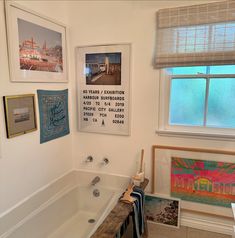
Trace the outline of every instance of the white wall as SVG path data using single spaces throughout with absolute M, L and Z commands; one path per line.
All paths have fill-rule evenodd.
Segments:
M 152 63 L 154 55 L 156 26 L 156 11 L 161 8 L 193 4 L 204 3 L 207 1 L 190 1 L 72 1 L 68 2 L 70 14 L 71 46 L 72 51 L 77 46 L 85 45 L 112 44 L 123 42 L 128 42 L 132 43 L 131 92 L 131 136 L 120 136 L 96 134 L 76 132 L 73 137 L 73 157 L 77 168 L 97 169 L 114 173 L 118 173 L 127 175 L 131 175 L 135 172 L 137 159 L 140 158 L 141 149 L 145 148 L 145 155 L 147 171 L 147 178 L 151 177 L 150 171 L 151 165 L 151 146 L 155 144 L 162 144 L 178 146 L 185 146 L 209 148 L 234 149 L 234 142 L 210 140 L 190 139 L 171 137 L 160 137 L 155 132 L 157 127 L 158 117 L 159 70 L 154 69 Z M 107 156 L 111 161 L 109 166 L 100 168 L 97 163 L 101 161 L 104 156 Z M 92 154 L 96 160 L 92 165 L 83 163 L 86 156 Z M 73 61 L 71 61 L 72 77 L 74 79 L 75 70 Z M 75 97 L 74 96 L 73 107 L 77 114 Z M 74 120 L 74 131 L 76 128 L 76 120 Z M 73 92 L 75 95 L 75 82 L 74 82 Z
M 133 175 L 136 171 L 136 163 L 140 157 L 142 148 L 145 148 L 146 174 L 146 178 L 151 178 L 151 172 L 152 158 L 151 149 L 152 145 L 156 144 L 205 148 L 214 148 L 226 150 L 234 150 L 234 142 L 171 137 L 160 137 L 155 132 L 158 122 L 159 70 L 154 69 L 152 64 L 154 55 L 156 26 L 156 11 L 161 8 L 202 3 L 207 1 L 101 1 L 73 1 L 69 2 L 71 35 L 71 49 L 73 50 L 76 46 L 89 45 L 112 44 L 123 42 L 128 42 L 132 43 L 131 70 L 131 136 L 118 136 L 75 132 L 73 136 L 73 157 L 76 168 L 82 168 L 120 174 Z M 233 223 L 231 219 L 226 219 L 222 217 L 210 216 L 184 211 L 182 214 L 182 224 L 191 227 L 220 233 L 231 234 L 232 225 Z M 104 156 L 110 159 L 110 165 L 101 167 L 99 164 Z M 91 164 L 87 164 L 83 161 L 88 155 L 92 155 L 96 160 Z M 74 112 L 77 113 L 75 96 L 73 103 Z M 71 61 L 72 74 L 75 72 L 74 63 Z M 76 85 L 74 81 L 73 93 L 75 94 L 75 87 Z M 74 120 L 74 131 L 76 128 L 76 120 Z M 224 208 L 218 208 L 221 212 Z
M 35 132 L 9 139 L 6 138 L 6 134 L 4 116 L 2 97 L 6 95 L 13 95 L 31 93 L 36 93 L 36 89 L 62 89 L 70 87 L 71 83 L 67 84 L 37 83 L 14 83 L 10 82 L 7 55 L 7 50 L 5 28 L 3 1 L 0 1 L 0 44 L 1 48 L 0 53 L 0 101 L 0 149 L 1 153 L 0 164 L 0 214 L 10 208 L 18 202 L 30 195 L 37 190 L 54 179 L 62 175 L 73 167 L 72 158 L 72 150 L 71 135 L 48 142 L 40 145 L 39 120 L 39 115 L 37 103 L 36 107 L 38 130 Z M 34 2 L 26 1 L 25 3 L 29 8 L 66 24 L 68 23 L 68 16 L 65 3 L 59 1 L 56 5 L 49 3 L 45 4 L 45 1 L 41 2 Z M 74 115 L 71 112 L 70 117 Z M 72 111 L 70 106 L 70 112 Z M 69 100 L 71 101 L 71 96 Z
M 0 106 L 0 135 L 2 155 L 0 162 L 0 213 L 13 205 L 53 179 L 74 167 L 128 175 L 133 175 L 136 170 L 136 163 L 140 156 L 141 149 L 145 148 L 146 172 L 147 177 L 151 178 L 151 145 L 156 144 L 161 144 L 179 146 L 191 146 L 206 148 L 234 149 L 235 142 L 209 140 L 189 139 L 170 137 L 159 137 L 155 132 L 158 119 L 158 111 L 159 71 L 154 69 L 152 65 L 155 45 L 156 11 L 160 8 L 201 3 L 206 1 L 93 1 L 17 1 L 29 8 L 59 21 L 67 25 L 69 33 L 68 49 L 69 71 L 69 84 L 42 84 L 10 83 L 8 73 L 6 42 L 3 14 L 3 2 L 0 3 L 0 43 L 2 51 L 0 57 L 1 72 L 0 89 L 0 96 L 25 93 L 36 93 L 36 89 L 57 89 L 70 88 L 70 107 L 71 135 L 40 145 L 39 140 L 39 130 L 29 134 L 12 139 L 6 139 L 3 109 Z M 127 42 L 132 44 L 131 69 L 131 136 L 119 136 L 77 132 L 77 112 L 74 50 L 76 46 L 89 45 L 122 43 Z M 99 164 L 103 157 L 107 157 L 111 160 L 109 165 L 101 168 Z M 95 159 L 94 163 L 86 165 L 83 161 L 88 155 L 92 155 Z

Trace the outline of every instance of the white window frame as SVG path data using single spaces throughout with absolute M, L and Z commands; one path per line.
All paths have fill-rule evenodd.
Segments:
M 169 105 L 171 82 L 171 76 L 168 74 L 166 69 L 161 69 L 160 74 L 159 93 L 158 128 L 156 131 L 158 135 L 166 136 L 187 137 L 202 138 L 206 139 L 219 140 L 235 140 L 235 129 L 227 128 L 218 128 L 198 126 L 189 126 L 169 125 Z M 204 78 L 209 77 L 208 75 L 204 74 L 199 76 L 195 74 L 195 78 L 200 78 L 198 77 Z M 221 78 L 223 75 L 210 75 L 210 79 L 211 78 Z M 177 77 L 182 78 L 192 78 L 191 76 L 181 75 L 177 75 Z M 235 78 L 235 75 L 231 75 L 227 74 L 229 75 L 224 75 L 225 79 L 230 77 Z

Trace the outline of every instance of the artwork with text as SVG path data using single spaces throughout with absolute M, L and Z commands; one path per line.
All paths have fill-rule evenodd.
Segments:
M 64 90 L 51 91 L 47 90 L 38 90 L 39 111 L 40 113 L 40 142 L 43 143 L 69 134 L 69 129 L 68 106 L 68 89 Z
M 177 197 L 183 200 L 202 203 L 219 206 L 230 207 L 231 203 L 235 201 L 235 164 L 231 163 L 213 161 L 192 159 L 177 157 L 172 157 L 171 164 L 171 196 Z

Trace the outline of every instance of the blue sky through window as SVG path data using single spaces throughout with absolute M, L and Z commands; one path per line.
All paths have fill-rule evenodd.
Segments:
M 208 102 L 207 125 L 208 126 L 218 127 L 229 128 L 235 128 L 235 110 L 233 106 L 231 105 L 235 105 L 235 78 L 221 78 L 219 79 L 211 79 L 210 82 L 210 86 Z
M 235 108 L 231 105 L 235 105 L 235 78 L 225 78 L 224 74 L 235 74 L 235 65 L 227 65 L 223 66 L 206 66 L 184 67 L 179 67 L 171 68 L 170 72 L 172 76 L 170 98 L 169 104 L 170 108 L 169 113 L 169 124 L 172 125 L 201 126 L 224 128 L 235 128 Z M 203 77 L 199 74 L 209 74 L 222 75 L 219 78 Z M 176 75 L 188 75 L 189 78 L 180 78 Z M 190 78 L 191 75 L 198 75 L 198 78 Z
M 206 74 L 206 66 L 196 66 L 192 67 L 176 67 L 169 69 L 169 72 L 173 75 L 193 75 L 201 73 L 202 74 Z
M 170 124 L 185 125 L 203 126 L 204 116 L 205 99 L 206 85 L 206 79 L 173 79 L 171 82 L 171 86 L 170 109 Z

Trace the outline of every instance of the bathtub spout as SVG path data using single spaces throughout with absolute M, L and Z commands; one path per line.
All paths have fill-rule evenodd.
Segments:
M 100 178 L 101 177 L 97 176 L 91 181 L 91 185 L 93 186 L 97 184 L 100 180 Z

